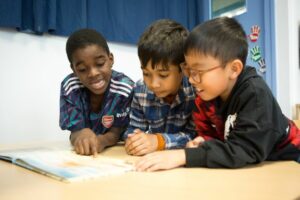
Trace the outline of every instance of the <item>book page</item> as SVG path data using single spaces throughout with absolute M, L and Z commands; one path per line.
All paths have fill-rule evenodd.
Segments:
M 79 155 L 74 152 L 70 150 L 48 149 L 33 149 L 31 150 L 24 150 L 0 152 L 0 156 L 10 157 L 12 162 L 16 164 L 26 168 L 46 175 L 57 179 L 63 181 L 71 182 L 76 181 L 96 178 L 110 175 L 114 175 L 122 173 L 133 170 L 133 166 L 120 159 L 109 158 L 99 155 L 97 157 L 89 156 L 85 156 Z

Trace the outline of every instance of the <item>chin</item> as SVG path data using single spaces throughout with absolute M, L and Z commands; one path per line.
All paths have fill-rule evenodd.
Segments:
M 162 93 L 158 93 L 160 94 L 156 94 L 155 93 L 156 97 L 160 98 L 164 98 L 168 96 L 168 94 Z
M 97 95 L 101 95 L 105 93 L 107 87 L 102 88 L 97 90 L 93 89 L 93 90 L 90 89 L 91 92 Z
M 207 101 L 213 100 L 215 97 L 208 96 L 204 95 L 199 95 L 197 93 L 197 96 L 199 96 L 202 100 Z

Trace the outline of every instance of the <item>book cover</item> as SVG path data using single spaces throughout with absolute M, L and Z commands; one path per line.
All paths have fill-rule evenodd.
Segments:
M 96 157 L 79 155 L 71 150 L 55 149 L 39 148 L 34 149 L 10 150 L 0 152 L 0 159 L 9 161 L 15 164 L 25 168 L 56 179 L 62 181 L 67 182 L 71 182 L 92 179 L 105 176 L 121 174 L 122 173 L 133 170 L 132 164 L 127 164 L 124 160 L 105 157 L 100 155 Z

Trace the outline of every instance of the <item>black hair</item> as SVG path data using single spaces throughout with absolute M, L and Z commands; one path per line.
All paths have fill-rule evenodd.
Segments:
M 158 65 L 156 64 L 162 64 L 163 68 L 168 68 L 169 63 L 179 67 L 179 63 L 184 62 L 184 53 L 183 51 L 184 43 L 188 35 L 188 30 L 177 22 L 169 19 L 162 19 L 156 21 L 149 26 L 141 36 L 138 43 L 138 55 L 141 62 L 142 68 L 145 68 L 148 62 L 150 61 L 153 69 Z
M 80 29 L 71 34 L 68 39 L 66 45 L 66 51 L 69 62 L 72 63 L 72 56 L 73 54 L 77 49 L 84 48 L 87 46 L 92 45 L 97 45 L 103 49 L 109 56 L 110 52 L 106 39 L 100 34 L 100 33 L 95 30 L 91 29 Z
M 247 60 L 248 48 L 247 37 L 241 25 L 233 18 L 224 17 L 220 17 L 205 22 L 199 25 L 192 30 L 186 41 L 184 48 L 184 53 L 186 54 L 193 51 L 206 55 L 212 56 L 220 60 L 224 65 L 230 61 L 235 59 L 239 59 L 245 66 L 246 58 Z

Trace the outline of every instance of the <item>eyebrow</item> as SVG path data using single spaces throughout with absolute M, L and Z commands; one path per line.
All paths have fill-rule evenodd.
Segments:
M 99 55 L 93 58 L 96 59 L 101 59 L 106 57 L 103 55 Z M 82 61 L 77 61 L 79 62 L 75 63 L 75 67 L 76 67 L 84 62 Z
M 168 69 L 159 69 L 156 71 L 162 72 L 171 71 Z

